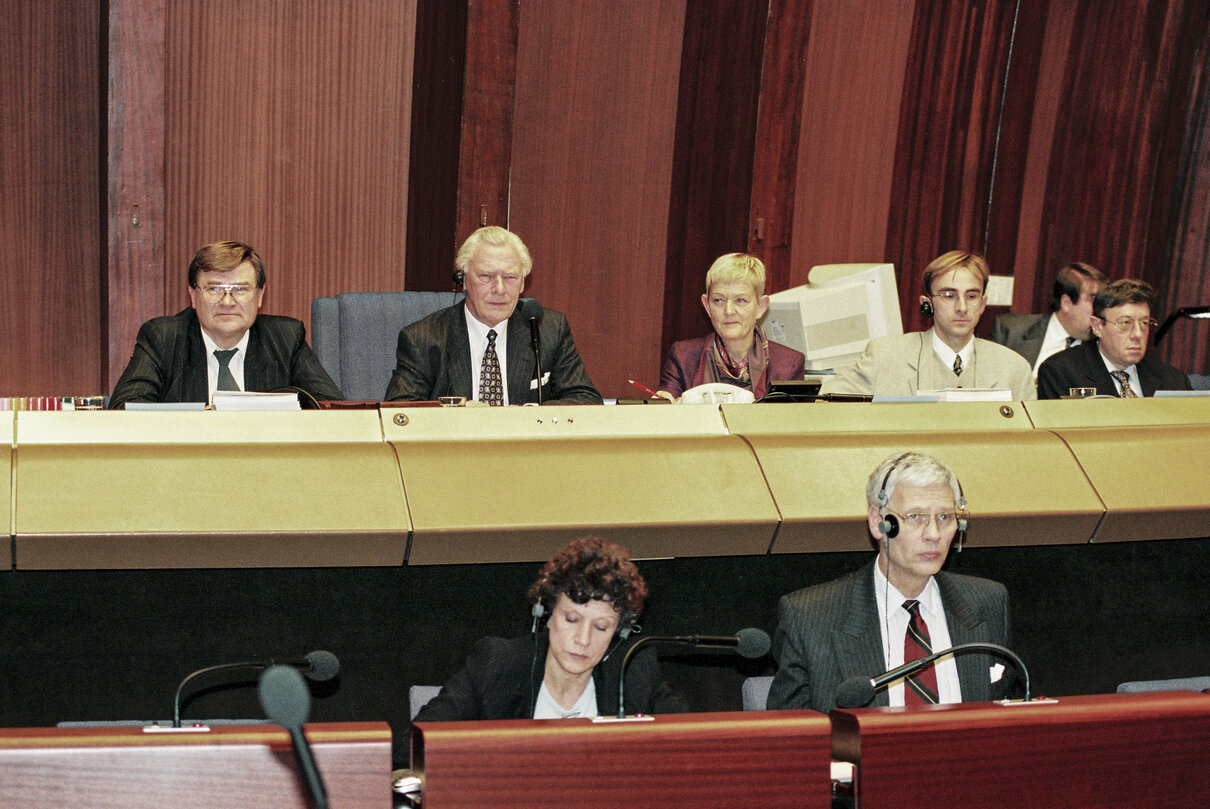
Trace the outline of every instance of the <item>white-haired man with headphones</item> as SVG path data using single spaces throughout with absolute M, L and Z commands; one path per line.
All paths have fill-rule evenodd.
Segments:
M 889 457 L 872 472 L 867 485 L 868 525 L 879 554 L 861 569 L 835 580 L 793 592 L 780 598 L 773 650 L 779 666 L 768 697 L 768 709 L 811 708 L 825 713 L 837 707 L 837 691 L 850 678 L 871 679 L 908 661 L 960 643 L 980 642 L 1011 646 L 1011 631 L 1006 587 L 990 580 L 940 571 L 954 543 L 960 549 L 967 519 L 965 499 L 959 480 L 945 464 L 923 453 L 907 452 Z M 872 705 L 903 705 L 981 701 L 1008 697 L 1014 677 L 1012 667 L 981 651 L 944 657 L 912 677 L 902 678 L 874 695 Z

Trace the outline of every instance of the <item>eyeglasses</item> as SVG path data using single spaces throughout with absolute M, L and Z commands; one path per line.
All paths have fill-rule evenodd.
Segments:
M 1158 326 L 1158 321 L 1153 318 L 1139 318 L 1124 317 L 1110 321 L 1103 318 L 1097 318 L 1108 325 L 1112 325 L 1116 330 L 1122 333 L 1128 333 L 1133 331 L 1136 326 L 1140 326 L 1143 332 L 1148 332 Z
M 256 288 L 250 285 L 242 284 L 226 284 L 216 283 L 206 285 L 198 288 L 204 300 L 208 303 L 216 303 L 222 300 L 228 293 L 237 302 L 243 303 L 251 300 L 255 292 Z
M 977 306 L 983 297 L 983 292 L 976 290 L 969 290 L 964 293 L 960 293 L 956 290 L 951 289 L 947 289 L 929 296 L 931 298 L 939 298 L 952 305 L 956 303 L 960 297 L 968 306 Z
M 925 513 L 917 513 L 913 512 L 905 515 L 895 515 L 914 531 L 921 531 L 926 530 L 930 523 L 935 521 L 939 531 L 945 531 L 957 526 L 958 516 L 956 512 L 945 512 L 934 515 Z
M 500 275 L 487 273 L 469 272 L 469 277 L 472 281 L 481 286 L 486 287 L 494 285 L 498 279 L 503 282 L 505 287 L 512 288 L 519 286 L 523 280 L 522 276 L 514 274 Z

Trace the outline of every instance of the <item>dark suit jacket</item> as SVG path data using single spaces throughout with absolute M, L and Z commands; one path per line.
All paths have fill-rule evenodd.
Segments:
M 1099 395 L 1120 396 L 1119 388 L 1107 370 L 1099 352 L 1098 344 L 1095 340 L 1069 348 L 1050 357 L 1038 368 L 1038 399 L 1056 399 L 1067 395 L 1071 387 L 1095 387 Z M 1145 356 L 1136 366 L 1144 397 L 1154 396 L 1156 390 L 1189 390 L 1191 386 L 1187 375 L 1178 369 L 1150 356 Z
M 1002 313 L 993 320 L 990 339 L 1019 353 L 1027 360 L 1032 368 L 1038 358 L 1052 314 L 1036 314 Z
M 843 681 L 854 676 L 873 678 L 885 670 L 872 561 L 857 571 L 830 582 L 796 591 L 780 599 L 773 651 L 779 665 L 768 697 L 768 709 L 808 708 L 827 713 L 835 707 L 836 692 Z M 969 576 L 939 572 L 935 577 L 940 591 L 952 644 L 976 641 L 996 643 L 1011 648 L 1011 631 L 1006 587 L 996 582 Z M 955 656 L 963 700 L 968 702 L 1005 698 L 1009 695 L 1015 672 L 1011 663 L 975 651 Z M 994 663 L 1005 663 L 1004 675 L 994 684 L 988 672 Z M 878 691 L 871 705 L 889 705 L 886 689 Z
M 441 310 L 400 330 L 397 348 L 397 365 L 386 392 L 385 400 L 427 401 L 444 396 L 471 397 L 473 389 L 470 350 L 464 305 L 460 303 Z M 539 328 L 543 378 L 549 373 L 549 381 L 543 387 L 543 403 L 600 404 L 603 400 L 585 371 L 564 315 L 552 309 L 545 309 Z M 510 405 L 538 401 L 537 390 L 530 386 L 536 375 L 529 323 L 516 310 L 508 322 L 507 354 L 508 394 Z
M 509 640 L 488 636 L 477 642 L 462 668 L 445 683 L 440 693 L 419 711 L 414 721 L 439 721 L 513 719 L 531 718 L 543 676 L 548 643 L 547 632 L 539 631 L 536 637 L 526 636 Z M 635 653 L 626 669 L 625 701 L 627 714 L 641 713 L 652 714 L 689 712 L 689 706 L 682 695 L 668 687 L 663 680 L 654 646 L 649 646 Z M 627 650 L 638 638 L 616 643 L 593 671 L 598 713 L 604 716 L 617 715 L 617 696 L 621 665 Z M 394 755 L 397 766 L 408 766 L 406 746 L 397 745 Z
M 121 408 L 128 402 L 206 402 L 208 398 L 207 356 L 196 311 L 191 307 L 175 315 L 154 318 L 141 325 L 131 359 L 115 387 L 108 404 L 111 409 Z M 302 388 L 318 400 L 341 400 L 343 396 L 314 355 L 305 338 L 305 328 L 300 321 L 283 316 L 259 315 L 250 328 L 244 367 L 245 390 L 269 392 L 290 387 Z
M 707 364 L 711 362 L 710 349 L 713 333 L 703 337 L 675 342 L 671 348 L 660 377 L 660 389 L 679 397 L 686 390 L 704 383 Z M 758 399 L 765 395 L 769 381 L 800 380 L 804 378 L 805 357 L 801 352 L 769 340 L 769 361 L 762 379 L 753 381 L 753 393 Z

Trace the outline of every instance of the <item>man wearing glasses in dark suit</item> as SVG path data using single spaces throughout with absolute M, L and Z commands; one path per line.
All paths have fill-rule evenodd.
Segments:
M 124 408 L 127 402 L 211 402 L 215 390 L 276 391 L 303 391 L 303 400 L 342 400 L 343 396 L 306 343 L 304 325 L 294 318 L 258 314 L 264 296 L 266 279 L 263 261 L 255 249 L 238 241 L 223 241 L 204 246 L 195 253 L 188 270 L 188 292 L 192 306 L 175 315 L 153 318 L 141 326 L 132 356 L 109 400 L 110 409 Z
M 1158 390 L 1189 390 L 1191 386 L 1186 373 L 1155 358 L 1146 356 L 1148 337 L 1158 323 L 1151 315 L 1151 306 L 1157 297 L 1154 288 L 1146 282 L 1133 279 L 1120 279 L 1103 287 L 1094 300 L 1092 328 L 1096 340 L 1072 347 L 1050 357 L 1038 368 L 1038 399 L 1054 399 L 1071 395 L 1074 388 L 1095 388 L 1097 395 L 1127 398 L 1150 397 Z

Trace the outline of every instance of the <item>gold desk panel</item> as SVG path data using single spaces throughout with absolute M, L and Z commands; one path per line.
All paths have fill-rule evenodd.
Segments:
M 395 454 L 383 442 L 376 411 L 194 412 L 23 412 L 18 415 L 14 472 L 14 520 L 16 566 L 21 569 L 191 568 L 402 565 L 409 526 Z
M 1204 537 L 1210 514 L 1210 397 L 1174 397 L 1170 398 L 1061 400 L 1026 403 L 1034 426 L 1051 431 L 1066 442 L 1078 463 L 1107 506 L 1107 515 L 1091 541 L 1105 542 Z
M 777 525 L 778 513 L 752 451 L 741 438 L 726 435 L 717 406 L 646 406 L 510 408 L 406 408 L 383 411 L 383 433 L 397 452 L 413 528 L 407 563 L 415 565 L 542 561 L 571 539 L 592 533 L 623 542 L 636 557 L 765 555 Z
M 803 553 L 870 549 L 865 490 L 870 473 L 888 456 L 910 450 L 931 454 L 948 464 L 960 478 L 971 515 L 967 544 L 981 546 L 1075 544 L 1088 542 L 1104 514 L 1104 506 L 1064 443 L 1051 433 L 1031 429 L 1019 403 L 1010 403 L 1007 416 L 1001 403 L 856 404 L 829 403 L 770 407 L 743 411 L 733 406 L 722 407 L 730 429 L 743 435 L 753 448 L 783 518 L 772 553 Z

